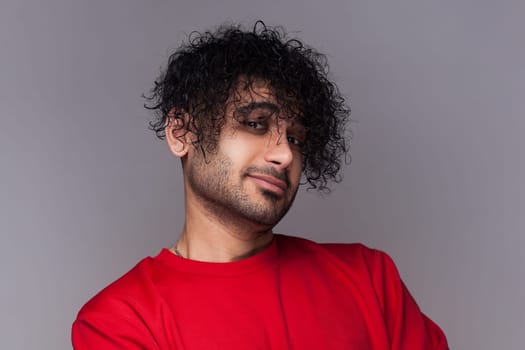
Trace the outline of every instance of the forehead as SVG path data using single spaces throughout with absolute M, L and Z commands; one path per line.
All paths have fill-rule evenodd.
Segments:
M 228 107 L 235 112 L 249 112 L 253 110 L 266 110 L 276 114 L 279 118 L 301 120 L 301 114 L 299 106 L 296 100 L 289 95 L 276 93 L 275 89 L 266 81 L 259 79 L 252 79 L 240 78 L 230 96 Z
M 252 79 L 240 78 L 230 96 L 230 100 L 235 104 L 241 103 L 242 104 L 253 102 L 260 102 L 264 101 L 271 102 L 277 104 L 276 97 L 274 91 L 267 82 L 259 79 Z

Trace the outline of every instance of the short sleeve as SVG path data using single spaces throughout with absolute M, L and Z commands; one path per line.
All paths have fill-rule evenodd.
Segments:
M 74 350 L 114 350 L 118 349 L 141 350 L 154 350 L 159 348 L 155 340 L 145 323 L 126 304 L 113 303 L 109 303 L 100 311 L 81 311 L 72 326 L 72 342 Z
M 369 250 L 370 256 L 370 272 L 379 301 L 382 307 L 385 324 L 389 335 L 392 350 L 417 350 L 449 350 L 446 338 L 442 330 L 430 319 L 422 313 L 412 296 L 404 284 L 392 259 L 385 253 L 375 250 Z

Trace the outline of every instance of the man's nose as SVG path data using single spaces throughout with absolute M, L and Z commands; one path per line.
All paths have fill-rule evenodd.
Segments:
M 275 130 L 271 132 L 266 149 L 265 158 L 266 161 L 274 164 L 277 169 L 282 170 L 287 169 L 293 161 L 293 153 L 290 147 L 288 140 L 287 135 L 285 130 Z

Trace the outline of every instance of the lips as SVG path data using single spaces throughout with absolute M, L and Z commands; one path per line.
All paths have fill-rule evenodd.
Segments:
M 258 174 L 250 174 L 249 176 L 265 187 L 269 189 L 275 189 L 274 193 L 275 192 L 283 193 L 287 191 L 288 186 L 285 181 L 279 179 L 273 176 L 264 175 Z

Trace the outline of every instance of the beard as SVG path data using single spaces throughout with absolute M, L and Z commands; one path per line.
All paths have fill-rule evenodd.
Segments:
M 231 159 L 219 151 L 216 155 L 196 156 L 188 171 L 188 182 L 195 194 L 204 204 L 210 214 L 222 220 L 248 221 L 258 225 L 262 225 L 272 227 L 276 225 L 288 211 L 296 196 L 297 188 L 291 188 L 287 174 L 280 174 L 273 168 L 261 168 L 252 166 L 244 168 L 238 173 L 233 172 L 233 163 Z M 263 189 L 255 189 L 249 193 L 244 185 L 244 179 L 252 173 L 263 174 L 277 177 L 287 183 L 287 191 L 281 196 Z

